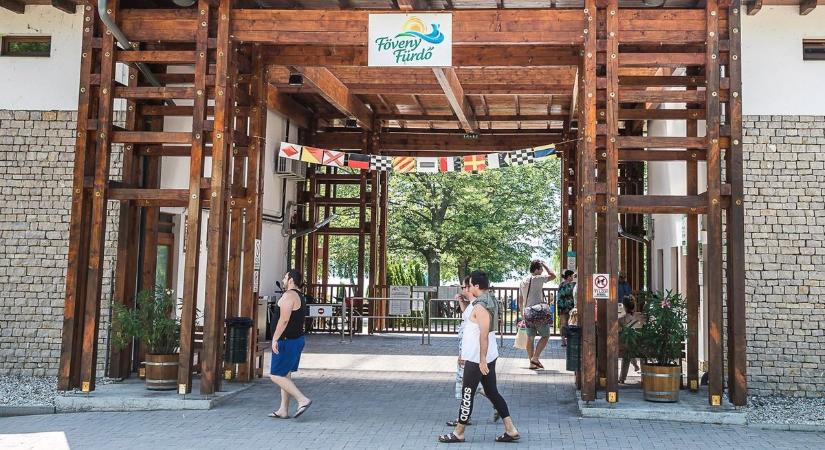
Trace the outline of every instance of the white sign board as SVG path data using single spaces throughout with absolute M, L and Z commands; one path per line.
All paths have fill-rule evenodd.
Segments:
M 413 297 L 412 304 L 412 311 L 420 312 L 424 311 L 425 297 L 425 292 L 419 292 L 414 290 L 412 297 Z
M 261 266 L 261 240 L 259 239 L 255 239 L 254 246 L 254 262 L 253 267 L 255 270 L 259 270 Z
M 253 273 L 253 292 L 260 292 L 259 286 L 260 282 L 260 275 L 259 270 L 254 270 Z
M 368 65 L 383 67 L 452 67 L 452 14 L 432 13 L 429 14 L 369 14 L 368 37 Z
M 410 306 L 411 300 L 407 299 L 390 299 L 389 302 L 389 315 L 401 315 L 406 316 L 410 315 L 411 310 Z
M 567 254 L 567 269 L 575 271 L 576 269 L 576 252 L 574 251 L 569 251 Z
M 390 286 L 389 298 L 398 299 L 402 298 L 405 299 L 409 299 L 411 295 L 411 291 L 409 286 Z
M 418 293 L 428 292 L 433 293 L 437 292 L 438 288 L 439 287 L 431 286 L 414 286 L 413 288 L 412 286 L 412 291 Z
M 610 281 L 610 274 L 593 274 L 593 283 L 592 281 L 593 297 L 595 299 L 609 299 Z
M 332 305 L 309 305 L 309 317 L 333 317 L 333 309 Z

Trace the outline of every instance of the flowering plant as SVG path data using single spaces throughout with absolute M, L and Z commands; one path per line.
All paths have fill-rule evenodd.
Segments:
M 114 304 L 113 331 L 113 341 L 116 346 L 124 349 L 133 338 L 138 339 L 146 347 L 148 354 L 156 354 L 167 355 L 176 353 L 180 344 L 180 323 L 174 312 L 175 302 L 172 297 L 173 291 L 160 288 L 153 290 L 144 290 L 138 294 L 135 309 L 129 309 L 120 304 Z
M 635 329 L 625 326 L 620 331 L 620 339 L 630 357 L 638 357 L 644 359 L 647 364 L 664 366 L 677 364 L 681 357 L 687 335 L 685 302 L 681 295 L 668 290 L 648 293 L 643 307 L 644 325 L 639 329 Z

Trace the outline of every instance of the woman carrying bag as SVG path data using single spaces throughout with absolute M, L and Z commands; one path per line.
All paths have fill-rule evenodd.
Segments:
M 519 309 L 522 313 L 527 331 L 527 342 L 526 349 L 530 364 L 529 368 L 533 370 L 544 368 L 539 358 L 549 339 L 550 333 L 550 325 L 553 315 L 550 307 L 543 295 L 544 284 L 555 279 L 556 275 L 540 260 L 533 260 L 530 266 L 530 275 L 521 283 L 519 291 Z M 537 335 L 540 338 L 534 349 L 534 339 Z

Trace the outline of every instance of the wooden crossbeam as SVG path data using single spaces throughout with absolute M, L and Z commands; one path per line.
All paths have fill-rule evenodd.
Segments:
M 76 2 L 68 0 L 51 0 L 51 6 L 64 12 L 70 14 L 75 14 L 77 6 Z
M 415 10 L 419 11 L 427 9 L 427 3 L 423 0 L 396 0 L 399 9 L 403 11 L 411 11 Z
M 475 118 L 475 114 L 466 96 L 459 80 L 453 68 L 433 68 L 433 72 L 441 87 L 448 101 L 456 116 L 461 124 L 463 129 L 469 133 L 478 131 L 478 124 Z
M 799 15 L 807 15 L 815 9 L 817 5 L 817 0 L 801 0 L 799 7 Z
M 308 128 L 311 122 L 311 115 L 309 111 L 289 96 L 280 92 L 274 86 L 268 85 L 266 88 L 266 107 L 275 111 L 286 117 L 297 126 L 304 129 Z
M 750 0 L 748 4 L 747 5 L 747 14 L 750 15 L 754 15 L 758 13 L 761 9 L 763 4 L 763 0 Z
M 20 14 L 25 14 L 25 5 L 22 1 L 16 0 L 0 0 L 0 8 L 3 8 L 15 13 Z
M 567 114 L 512 115 L 485 115 L 476 115 L 477 122 L 505 122 L 522 121 L 526 122 L 533 121 L 541 122 L 550 121 L 563 121 L 569 118 Z M 436 121 L 457 121 L 456 115 L 431 114 L 380 114 L 377 118 L 381 120 Z
M 492 82 L 484 83 L 463 83 L 463 91 L 465 95 L 559 95 L 569 95 L 572 87 L 568 84 L 560 83 L 547 84 L 545 80 L 532 83 L 496 83 Z M 444 91 L 440 84 L 432 83 L 395 83 L 391 82 L 369 83 L 347 83 L 350 93 L 357 95 L 378 95 L 398 93 L 403 93 L 409 95 L 444 95 Z M 273 84 L 281 93 L 302 93 L 313 92 L 312 88 L 307 86 L 295 87 L 282 82 Z
M 303 75 L 305 83 L 312 85 L 318 91 L 320 95 L 337 109 L 343 113 L 355 119 L 362 128 L 366 130 L 372 130 L 373 122 L 373 113 L 363 102 L 350 92 L 349 88 L 345 85 L 326 68 L 320 67 L 295 67 L 295 69 Z

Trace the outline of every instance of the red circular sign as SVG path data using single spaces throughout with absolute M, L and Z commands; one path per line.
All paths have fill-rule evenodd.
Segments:
M 325 309 L 323 308 L 318 308 L 317 313 L 319 315 L 324 315 L 325 311 Z
M 608 286 L 608 279 L 606 276 L 600 275 L 594 279 L 594 283 L 597 288 L 607 288 Z

